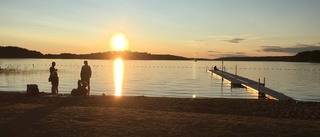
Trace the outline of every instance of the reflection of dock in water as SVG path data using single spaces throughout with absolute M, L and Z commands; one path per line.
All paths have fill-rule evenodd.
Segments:
M 260 81 L 258 82 L 236 75 L 226 72 L 219 70 L 207 70 L 210 72 L 215 74 L 219 76 L 224 80 L 226 80 L 230 82 L 231 83 L 231 87 L 239 87 L 248 88 L 254 90 L 258 92 L 259 97 L 266 97 L 266 95 L 270 98 L 272 98 L 278 100 L 294 100 L 294 99 L 276 91 L 271 89 L 264 86 L 264 83 L 260 83 Z

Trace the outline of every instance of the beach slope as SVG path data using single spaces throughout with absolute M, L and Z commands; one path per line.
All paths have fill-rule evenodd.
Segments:
M 17 136 L 38 136 L 53 137 L 60 136 L 69 137 L 124 136 L 146 136 L 144 137 L 156 136 L 227 136 L 320 136 L 320 103 L 297 103 L 293 101 L 258 100 L 244 99 L 199 99 L 177 98 L 151 97 L 136 97 L 94 96 L 86 97 L 54 96 L 45 95 L 28 97 L 24 93 L 10 92 L 0 92 L 0 135 L 4 137 L 8 136 L 12 137 Z

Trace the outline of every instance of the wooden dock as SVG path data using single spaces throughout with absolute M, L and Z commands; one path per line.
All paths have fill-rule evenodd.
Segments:
M 249 88 L 258 92 L 259 97 L 266 97 L 266 95 L 270 98 L 272 98 L 278 100 L 294 100 L 294 99 L 276 91 L 269 88 L 265 87 L 264 83 L 262 83 L 246 78 L 236 75 L 226 72 L 224 72 L 220 70 L 207 70 L 210 72 L 215 74 L 219 76 L 223 79 L 228 81 L 231 83 L 231 87 L 242 87 Z

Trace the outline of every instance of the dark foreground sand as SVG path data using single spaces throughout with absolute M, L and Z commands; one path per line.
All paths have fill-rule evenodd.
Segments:
M 187 136 L 260 136 L 320 136 L 320 103 L 297 103 L 293 101 L 258 100 L 240 99 L 192 99 L 149 97 L 122 97 L 104 96 L 76 97 L 64 96 L 54 97 L 46 95 L 33 97 L 27 96 L 23 93 L 18 93 L 0 92 L 0 137 L 12 137 L 37 136 L 46 137 L 71 136 L 78 137 L 83 136 L 87 137 L 106 136 L 137 136 L 152 137 L 159 136 L 163 137 L 172 136 L 182 137 Z

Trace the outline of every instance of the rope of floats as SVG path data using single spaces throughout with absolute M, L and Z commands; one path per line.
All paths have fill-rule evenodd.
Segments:
M 209 69 L 213 69 L 213 66 L 169 66 L 151 65 L 124 65 L 125 68 L 151 68 L 174 69 L 204 69 L 208 70 Z M 269 68 L 249 67 L 226 67 L 225 65 L 224 69 L 229 70 L 236 70 L 234 69 L 241 70 L 268 70 L 275 71 L 273 70 L 283 71 L 281 70 L 290 71 L 320 71 L 320 67 L 319 69 L 313 68 Z M 44 64 L 4 64 L 0 65 L 0 70 L 13 69 L 26 69 L 40 67 L 48 67 L 48 68 L 52 65 Z M 61 65 L 56 65 L 56 67 L 75 67 L 77 68 L 82 67 L 82 64 L 72 64 L 66 65 L 68 64 L 63 65 L 59 64 Z M 114 66 L 112 65 L 89 65 L 93 68 L 97 68 L 102 67 L 106 68 L 110 67 L 110 68 Z

